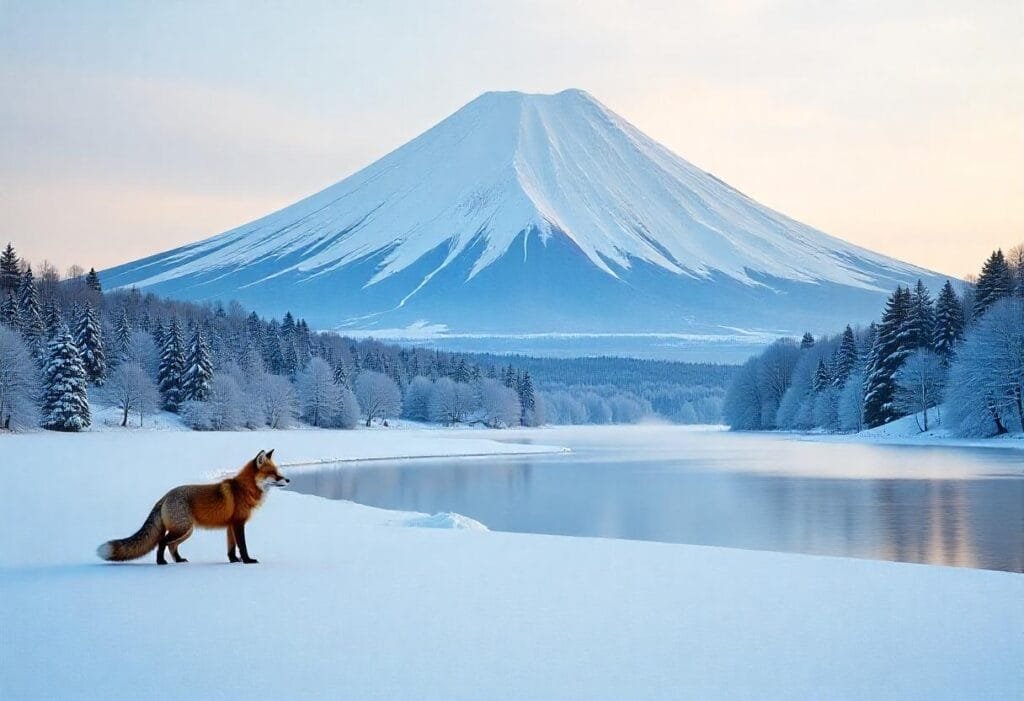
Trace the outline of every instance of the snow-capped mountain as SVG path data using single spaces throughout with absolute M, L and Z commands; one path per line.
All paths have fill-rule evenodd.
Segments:
M 267 315 L 292 310 L 317 327 L 355 330 L 442 329 L 450 334 L 492 336 L 561 334 L 626 335 L 663 334 L 728 335 L 751 331 L 771 333 L 831 330 L 848 321 L 866 321 L 878 315 L 884 296 L 897 284 L 923 279 L 934 288 L 942 282 L 933 273 L 844 242 L 765 207 L 667 150 L 583 91 L 569 90 L 549 96 L 508 92 L 484 94 L 420 136 L 344 180 L 289 207 L 212 238 L 106 271 L 107 286 L 136 286 L 179 298 L 237 300 Z

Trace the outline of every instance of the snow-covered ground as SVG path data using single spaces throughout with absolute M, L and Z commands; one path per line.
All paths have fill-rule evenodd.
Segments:
M 922 414 L 909 415 L 872 429 L 868 429 L 854 434 L 839 434 L 815 433 L 799 434 L 803 439 L 834 442 L 857 442 L 898 445 L 918 445 L 922 444 L 967 447 L 1012 448 L 1024 450 L 1024 433 L 1013 433 L 987 438 L 958 438 L 948 429 L 944 427 L 942 420 L 944 406 L 928 411 L 928 431 L 923 431 L 924 422 Z
M 274 447 L 282 464 L 319 460 L 543 450 L 539 445 L 496 444 L 491 437 L 513 438 L 514 432 L 376 431 L 209 433 L 170 431 L 97 432 L 80 435 L 36 434 L 3 436 L 5 479 L 0 501 L 0 698 L 359 698 L 475 699 L 714 698 L 1019 698 L 1024 688 L 1024 576 L 1005 573 L 651 543 L 486 532 L 456 515 L 402 514 L 287 492 L 273 494 L 248 527 L 250 549 L 261 565 L 227 564 L 223 533 L 199 532 L 181 547 L 191 563 L 156 567 L 151 556 L 135 564 L 100 563 L 93 553 L 99 542 L 132 533 L 165 489 L 236 467 L 261 448 Z

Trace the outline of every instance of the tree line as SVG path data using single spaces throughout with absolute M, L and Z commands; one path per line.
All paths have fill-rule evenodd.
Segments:
M 245 428 L 287 428 L 299 420 L 313 426 L 345 428 L 403 417 L 446 424 L 479 423 L 494 427 L 544 423 L 543 400 L 528 371 L 516 367 L 479 364 L 454 353 L 347 338 L 334 333 L 312 331 L 304 320 L 287 313 L 280 319 L 265 319 L 234 302 L 197 304 L 167 299 L 133 289 L 105 292 L 97 271 L 72 267 L 65 277 L 45 263 L 38 277 L 10 243 L 0 254 L 0 428 L 10 430 L 36 428 L 77 432 L 92 425 L 94 405 L 117 407 L 119 424 L 139 423 L 159 410 L 177 413 L 187 425 L 203 431 Z
M 726 392 L 724 408 L 726 422 L 734 429 L 757 430 L 786 429 L 858 432 L 913 414 L 921 432 L 931 429 L 941 408 L 943 425 L 964 436 L 986 436 L 1024 430 L 1024 245 L 1013 248 L 1007 256 L 1000 249 L 988 256 L 977 279 L 957 289 L 948 279 L 935 299 L 921 280 L 913 287 L 898 286 L 888 298 L 879 320 L 862 329 L 849 326 L 839 335 L 815 339 L 809 332 L 799 340 L 783 337 L 741 367 Z

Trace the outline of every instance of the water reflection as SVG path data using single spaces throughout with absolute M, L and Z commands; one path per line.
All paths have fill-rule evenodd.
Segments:
M 985 449 L 964 450 L 809 443 L 783 439 L 715 434 L 671 435 L 667 443 L 577 442 L 575 455 L 401 462 L 332 468 L 293 476 L 292 487 L 299 491 L 386 508 L 429 512 L 454 511 L 479 520 L 494 530 L 636 539 L 938 564 L 1024 572 L 1024 474 L 1019 469 L 1020 452 Z

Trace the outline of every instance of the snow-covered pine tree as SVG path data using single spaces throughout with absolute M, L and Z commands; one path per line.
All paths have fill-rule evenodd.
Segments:
M 162 322 L 158 320 L 152 330 L 152 335 L 155 347 L 162 350 L 166 340 L 166 330 Z
M 504 370 L 502 374 L 502 382 L 506 387 L 518 390 L 518 379 L 514 369 L 510 363 Z
M 246 319 L 245 335 L 247 343 L 253 348 L 262 348 L 264 339 L 264 325 L 256 312 L 251 312 Z
M 805 332 L 801 340 L 800 347 L 801 350 L 806 350 L 812 348 L 815 344 L 815 340 L 813 336 L 810 332 Z
M 13 293 L 8 292 L 5 299 L 0 307 L 0 322 L 14 329 L 18 329 L 18 306 Z
M 333 379 L 335 384 L 340 386 L 349 387 L 350 385 L 348 372 L 344 363 L 345 362 L 338 360 L 333 369 Z
M 282 351 L 281 374 L 285 375 L 294 381 L 299 370 L 299 364 L 298 357 L 294 340 L 294 334 L 290 334 L 286 337 L 282 336 L 281 343 Z
M 858 367 L 858 350 L 855 336 L 851 327 L 847 325 L 843 332 L 839 347 L 836 351 L 833 366 L 833 385 L 838 388 L 842 388 L 851 374 Z
M 114 328 L 114 353 L 113 358 L 117 360 L 115 364 L 119 364 L 127 361 L 132 355 L 132 329 L 126 306 L 123 306 Z
M 816 370 L 813 377 L 812 384 L 812 389 L 815 394 L 819 393 L 832 385 L 832 374 L 829 367 L 823 358 L 819 358 Z
M 75 337 L 75 344 L 79 351 L 83 367 L 88 381 L 98 386 L 103 384 L 106 374 L 106 360 L 101 328 L 91 305 L 87 304 L 79 317 Z
M 169 328 L 164 335 L 164 341 L 161 351 L 161 355 L 158 373 L 158 385 L 165 410 L 176 412 L 183 399 L 181 387 L 182 375 L 184 368 L 183 342 L 181 328 L 177 320 L 173 318 Z
M 280 335 L 282 342 L 286 341 L 293 340 L 296 330 L 296 326 L 294 317 L 290 311 L 285 313 L 280 326 Z
M 536 406 L 536 401 L 535 392 L 529 371 L 523 373 L 518 383 L 518 393 L 521 408 L 520 421 L 521 425 L 527 425 L 532 413 Z
M 469 382 L 470 378 L 469 368 L 468 367 L 465 358 L 460 358 L 454 369 L 453 368 L 452 377 L 453 381 L 460 383 L 465 383 Z
M 182 401 L 206 401 L 210 396 L 213 374 L 212 362 L 209 348 L 202 331 L 202 327 L 197 325 L 190 341 L 189 348 L 181 379 L 181 395 Z
M 62 312 L 58 303 L 54 301 L 50 301 L 45 304 L 42 312 L 47 340 L 52 340 L 57 333 L 61 324 L 64 323 Z M 72 323 L 74 323 L 74 317 L 72 317 Z
M 947 280 L 938 297 L 936 308 L 936 320 L 933 339 L 933 348 L 941 360 L 943 365 L 947 367 L 955 352 L 955 347 L 963 339 L 965 324 L 962 304 L 951 283 Z
M 36 358 L 42 358 L 45 350 L 43 343 L 45 335 L 45 328 L 40 310 L 38 294 L 31 268 L 29 265 L 23 275 L 19 290 L 18 313 L 18 327 L 30 350 Z
M 102 286 L 99 277 L 94 268 L 90 268 L 85 280 L 87 287 L 96 292 L 102 292 Z
M 1007 262 L 1001 249 L 997 249 L 986 261 L 977 282 L 975 293 L 974 314 L 974 319 L 980 319 L 989 308 L 997 301 L 1012 294 L 1014 287 L 1013 274 Z
M 895 388 L 894 376 L 912 349 L 909 344 L 908 326 L 911 298 L 909 289 L 898 287 L 889 297 L 880 323 L 879 323 L 866 370 L 864 398 L 864 423 L 870 429 L 900 417 L 893 403 Z
M 1 254 L 0 252 L 0 294 L 6 294 L 13 295 L 17 293 L 21 282 L 20 262 L 18 257 L 12 244 L 9 242 Z
M 919 279 L 914 289 L 911 293 L 911 298 L 907 326 L 907 341 L 911 349 L 925 348 L 930 349 L 933 342 L 935 319 L 935 309 L 929 291 Z
M 53 340 L 49 342 L 43 374 L 42 426 L 48 429 L 62 431 L 79 431 L 89 426 L 91 422 L 90 406 L 88 402 L 86 373 L 81 361 L 79 351 L 73 341 L 66 325 L 61 323 Z
M 262 350 L 264 363 L 269 373 L 277 375 L 282 374 L 282 369 L 284 365 L 284 360 L 282 350 L 282 341 L 279 334 L 279 326 L 275 319 L 268 326 L 263 341 L 263 346 Z

